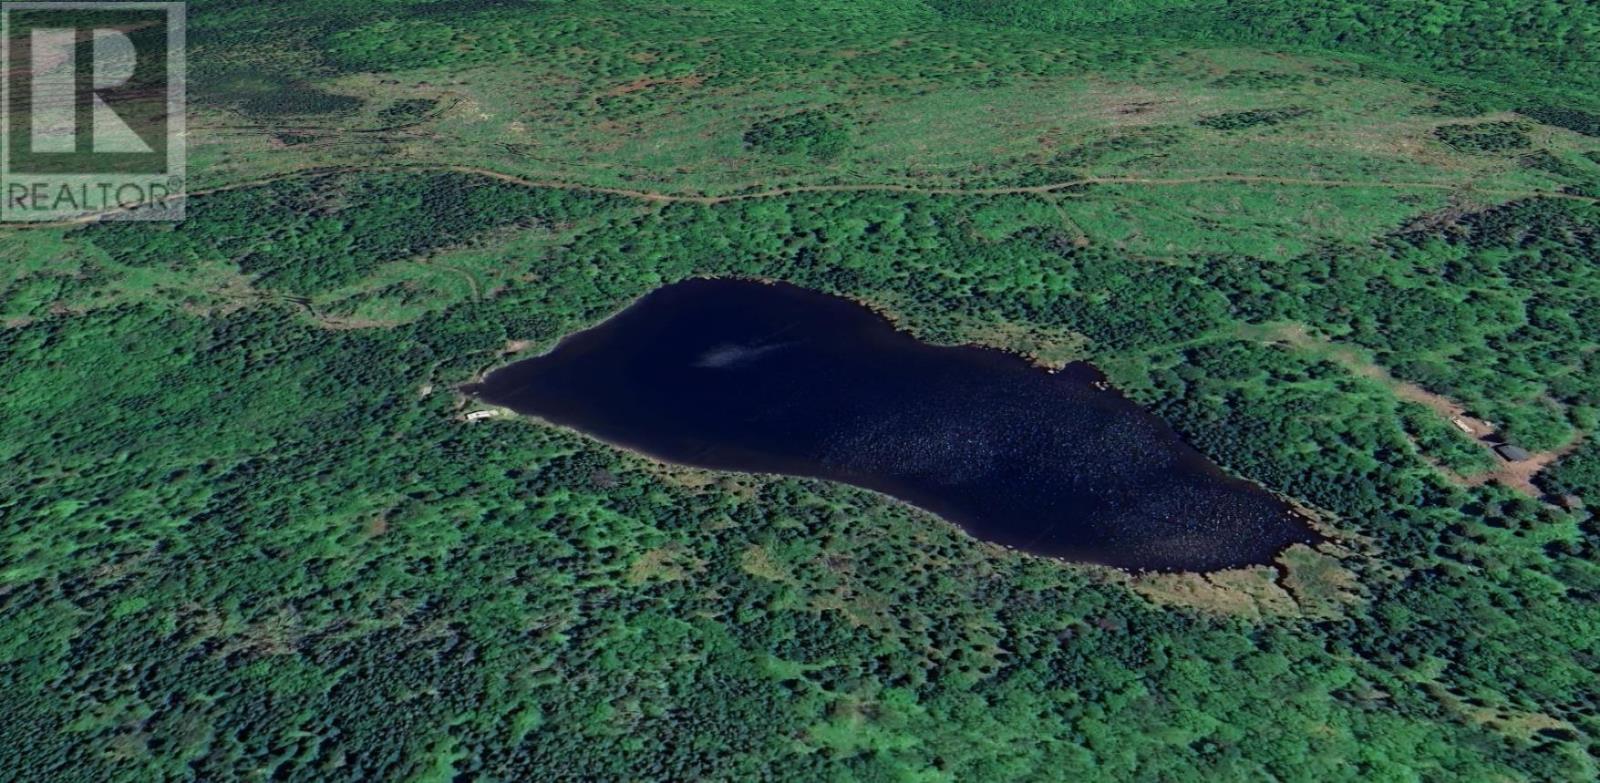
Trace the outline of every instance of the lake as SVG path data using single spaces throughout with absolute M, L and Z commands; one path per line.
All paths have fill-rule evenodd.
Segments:
M 696 279 L 661 287 L 594 328 L 567 336 L 549 353 L 501 368 L 466 390 L 481 399 L 659 459 L 700 468 L 821 478 L 875 490 L 936 514 L 980 538 L 1036 554 L 1140 570 L 1208 570 L 1269 562 L 1288 544 L 1319 541 L 1303 517 L 1261 487 L 1227 475 L 1157 418 L 1109 387 L 1095 368 L 1078 362 L 1053 373 L 1014 355 L 992 349 L 927 345 L 856 302 L 789 285 L 725 279 Z

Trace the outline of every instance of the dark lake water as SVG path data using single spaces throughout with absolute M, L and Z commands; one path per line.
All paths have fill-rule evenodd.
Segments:
M 485 400 L 669 462 L 716 469 L 815 477 L 866 487 L 917 505 L 957 524 L 974 536 L 1034 553 L 1136 569 L 1203 570 L 1268 562 L 1288 544 L 1318 540 L 1302 518 L 1269 492 L 1225 474 L 1155 417 L 1103 384 L 1097 370 L 1079 363 L 1052 374 L 1018 357 L 986 348 L 931 346 L 895 329 L 887 320 L 854 302 L 785 284 L 696 279 L 659 288 L 599 326 L 566 337 L 550 353 L 496 370 L 470 392 Z

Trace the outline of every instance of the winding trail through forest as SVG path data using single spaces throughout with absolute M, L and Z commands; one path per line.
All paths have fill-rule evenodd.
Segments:
M 719 195 L 669 193 L 555 180 L 533 179 L 476 166 L 453 164 L 379 164 L 309 167 L 237 183 L 190 191 L 185 197 L 198 197 L 254 187 L 294 178 L 343 173 L 450 172 L 476 175 L 525 187 L 605 194 L 652 202 L 712 205 L 809 193 L 896 193 L 961 196 L 1046 195 L 1073 188 L 1100 185 L 1125 185 L 1163 187 L 1205 184 L 1275 185 L 1304 187 L 1458 191 L 1515 198 L 1539 197 L 1600 204 L 1600 198 L 1571 193 L 1534 189 L 1482 188 L 1454 183 L 1411 181 L 1370 181 L 1225 174 L 1169 178 L 1126 176 L 1094 176 L 1028 186 L 953 187 L 876 183 L 799 185 Z M 96 222 L 107 216 L 129 212 L 126 208 L 93 213 L 60 221 L 8 225 L 12 229 L 63 227 Z

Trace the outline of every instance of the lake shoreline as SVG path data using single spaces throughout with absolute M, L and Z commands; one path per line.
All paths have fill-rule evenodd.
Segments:
M 568 333 L 543 353 L 500 367 L 459 391 L 658 462 L 720 472 L 791 476 L 853 484 L 931 513 L 986 542 L 1035 555 L 1138 572 L 1216 570 L 1237 565 L 1269 565 L 1284 546 L 1328 540 L 1307 515 L 1269 491 L 1210 462 L 1157 417 L 1120 393 L 1094 365 L 1076 360 L 1053 370 L 1019 353 L 975 344 L 943 345 L 923 342 L 884 313 L 847 298 L 773 281 L 699 277 L 657 288 L 590 327 Z

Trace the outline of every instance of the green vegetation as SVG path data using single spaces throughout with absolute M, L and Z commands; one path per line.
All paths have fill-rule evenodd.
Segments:
M 1600 766 L 1600 307 L 1600 164 L 1591 3 L 1080 2 L 517 2 L 193 2 L 193 175 L 225 190 L 194 198 L 187 222 L 0 229 L 0 768 L 28 781 L 265 780 L 1594 780 Z M 980 544 L 931 516 L 848 486 L 666 467 L 533 420 L 464 421 L 459 384 L 602 319 L 654 287 L 697 274 L 775 278 L 868 301 L 923 338 L 1090 360 L 1222 466 L 1318 512 L 1334 543 L 1285 553 L 1280 569 L 1168 579 L 1038 559 Z M 1523 485 L 1436 409 L 1396 392 L 1402 381 L 1442 396 L 1554 464 Z
M 1579 109 L 1567 107 L 1534 106 L 1523 109 L 1523 113 L 1540 122 L 1569 129 L 1588 136 L 1600 137 L 1600 115 Z
M 354 282 L 380 264 L 399 258 L 424 258 L 438 248 L 458 246 L 493 231 L 536 226 L 556 220 L 586 217 L 605 198 L 536 190 L 449 173 L 430 176 L 358 178 L 337 175 L 278 181 L 260 188 L 226 192 L 197 204 L 195 219 L 155 232 L 127 223 L 110 223 L 90 229 L 91 236 L 110 258 L 129 267 L 163 266 L 179 270 L 210 262 L 233 260 L 260 288 L 300 295 L 319 293 Z
M 1402 427 L 1422 454 L 1437 460 L 1445 468 L 1459 475 L 1469 476 L 1487 473 L 1495 468 L 1495 458 L 1480 444 L 1475 443 L 1432 410 L 1418 403 L 1406 402 L 1401 404 L 1399 411 Z
M 1268 70 L 1237 70 L 1210 82 L 1211 87 L 1226 89 L 1248 88 L 1265 89 L 1273 89 L 1297 86 L 1307 81 L 1308 77 L 1302 74 L 1280 72 Z
M 428 99 L 408 99 L 395 102 L 381 111 L 378 116 L 392 120 L 407 120 L 420 118 L 433 111 L 437 106 L 437 101 Z
M 1592 32 L 1600 26 L 1600 9 L 1581 0 L 1458 3 L 1444 0 L 1370 0 L 1361 4 L 1340 0 L 1154 0 L 1148 3 L 1119 0 L 930 0 L 930 5 L 952 15 L 1062 31 L 1133 34 L 1191 40 L 1274 45 L 1367 54 L 1390 67 L 1433 69 L 1482 79 L 1513 88 L 1541 87 L 1594 96 L 1600 77 L 1590 65 L 1600 59 L 1600 41 Z
M 350 96 L 331 93 L 301 82 L 292 82 L 282 87 L 243 97 L 237 104 L 241 112 L 252 117 L 271 117 L 279 115 L 313 115 L 346 114 L 354 111 L 364 103 L 361 99 Z
M 1548 478 L 1548 486 L 1557 493 L 1573 495 L 1593 506 L 1596 497 L 1600 497 L 1600 449 L 1594 440 L 1587 442 L 1552 470 Z
M 195 186 L 225 185 L 311 166 L 361 165 L 372 160 L 476 166 L 530 178 L 678 193 L 724 194 L 792 185 L 875 184 L 961 187 L 1031 184 L 1100 175 L 1172 179 L 1229 175 L 1427 183 L 1523 193 L 1573 186 L 1565 176 L 1485 155 L 1423 149 L 1443 113 L 1461 122 L 1534 105 L 1527 90 L 1510 94 L 1430 68 L 1401 68 L 1393 58 L 1308 50 L 1289 55 L 1242 48 L 1226 38 L 1172 39 L 1187 29 L 1177 22 L 1121 28 L 1111 35 L 1093 25 L 1012 27 L 970 21 L 911 0 L 820 3 L 798 14 L 784 1 L 699 0 L 684 9 L 652 2 L 456 3 L 447 14 L 436 1 L 392 0 L 376 15 L 359 3 L 306 2 L 263 4 L 201 0 L 190 20 L 196 104 L 220 143 L 193 143 Z M 775 154 L 745 141 L 753 126 L 792 117 L 826 118 L 846 136 L 823 132 L 829 155 Z M 256 113 L 244 118 L 255 133 L 240 131 L 239 102 L 259 93 L 268 104 L 307 87 L 361 101 L 357 109 L 324 114 Z M 1288 108 L 1316 110 L 1291 122 L 1216 132 L 1195 124 L 1209 117 Z M 1104 158 L 1090 168 L 1052 162 L 1062 152 L 1121 138 L 1141 149 Z M 1540 141 L 1556 155 L 1578 155 L 1595 145 L 1591 138 L 1565 132 Z M 398 123 L 386 111 L 407 101 L 436 101 L 436 111 Z M 1584 94 L 1549 97 L 1537 105 L 1594 112 Z M 1157 39 L 1131 38 L 1130 29 Z
M 1311 114 L 1311 110 L 1300 107 L 1254 110 L 1229 113 L 1207 117 L 1200 120 L 1196 124 L 1212 129 L 1228 131 L 1254 127 L 1275 125 Z
M 837 157 L 849 144 L 849 133 L 838 120 L 822 112 L 806 111 L 798 114 L 757 122 L 744 135 L 745 143 L 756 149 L 776 155 L 802 154 L 825 161 Z
M 1527 149 L 1532 143 L 1528 136 L 1528 125 L 1516 122 L 1492 122 L 1494 123 L 1444 125 L 1435 129 L 1434 134 L 1439 140 L 1461 151 L 1489 153 Z
M 1344 776 L 1358 752 L 1369 775 L 1432 767 L 1451 775 L 1580 780 L 1593 772 L 1593 671 L 1571 652 L 1592 651 L 1594 611 L 1563 596 L 1598 585 L 1587 524 L 1497 487 L 1455 488 L 1428 461 L 1476 469 L 1433 421 L 1371 382 L 1285 344 L 1234 337 L 1239 323 L 1373 324 L 1343 335 L 1404 366 L 1415 356 L 1466 351 L 1480 361 L 1448 386 L 1467 400 L 1511 407 L 1554 396 L 1582 420 L 1596 383 L 1528 387 L 1551 368 L 1529 360 L 1592 357 L 1594 330 L 1541 328 L 1533 349 L 1492 317 L 1454 325 L 1413 349 L 1381 339 L 1438 316 L 1426 292 L 1444 258 L 1461 296 L 1512 298 L 1560 288 L 1594 292 L 1583 267 L 1561 265 L 1562 242 L 1588 241 L 1600 224 L 1598 208 L 1531 203 L 1459 218 L 1543 238 L 1543 272 L 1507 255 L 1485 229 L 1396 235 L 1382 252 L 1311 252 L 1289 262 L 1203 254 L 1132 263 L 1120 251 L 1060 244 L 1061 215 L 1024 198 L 835 195 L 649 208 L 447 177 L 380 175 L 299 181 L 302 207 L 413 185 L 545 204 L 546 221 L 588 227 L 535 253 L 501 253 L 472 292 L 433 298 L 416 318 L 387 328 L 329 329 L 310 314 L 268 304 L 196 315 L 201 298 L 116 303 L 118 285 L 146 269 L 115 252 L 175 235 L 155 226 L 80 229 L 60 237 L 66 253 L 104 266 L 77 296 L 104 303 L 81 314 L 44 315 L 3 332 L 10 387 L 5 418 L 9 519 L 23 520 L 7 543 L 8 611 L 31 629 L 10 647 L 12 724 L 8 763 L 54 764 L 60 778 L 239 777 L 264 766 L 285 775 L 406 777 L 437 766 L 488 778 L 884 774 L 1133 776 L 1202 768 L 1218 775 Z M 1334 514 L 1339 528 L 1371 542 L 1342 562 L 1370 595 L 1324 624 L 1294 617 L 1253 622 L 1146 603 L 1096 572 L 988 550 L 929 517 L 856 490 L 793 479 L 695 478 L 526 421 L 463 424 L 449 389 L 494 362 L 511 339 L 545 345 L 660 283 L 696 274 L 766 275 L 879 301 L 928 338 L 957 339 L 974 327 L 1015 323 L 1084 334 L 1088 354 L 1223 464 Z M 212 197 L 182 229 L 197 279 L 208 264 L 246 265 L 201 242 L 271 218 L 280 242 L 302 244 L 320 230 L 266 187 Z M 412 202 L 393 197 L 370 204 L 372 226 L 406 214 Z M 97 367 L 97 382 L 65 389 L 54 380 L 61 367 Z M 476 250 L 436 248 L 427 257 L 462 264 Z M 1376 278 L 1412 293 L 1386 300 Z

